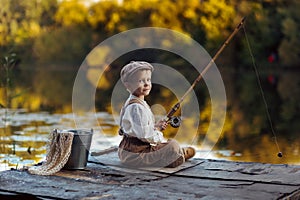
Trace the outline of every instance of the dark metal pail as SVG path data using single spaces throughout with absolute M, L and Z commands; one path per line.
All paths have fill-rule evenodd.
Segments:
M 73 140 L 72 143 L 71 153 L 69 158 L 67 162 L 64 167 L 64 169 L 83 169 L 86 167 L 90 149 L 92 138 L 93 132 L 92 128 L 91 130 L 87 130 L 83 129 L 75 130 L 71 129 L 73 130 L 66 130 L 69 132 L 73 132 L 74 134 Z

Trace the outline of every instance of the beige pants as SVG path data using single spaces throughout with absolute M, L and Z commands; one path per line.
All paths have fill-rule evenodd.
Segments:
M 123 164 L 133 167 L 176 167 L 180 165 L 185 162 L 184 156 L 181 148 L 177 141 L 172 139 L 167 141 L 166 143 L 162 143 L 155 146 L 149 144 L 151 143 L 144 142 L 137 138 L 133 137 L 128 137 L 124 136 L 119 146 L 118 154 L 120 159 Z

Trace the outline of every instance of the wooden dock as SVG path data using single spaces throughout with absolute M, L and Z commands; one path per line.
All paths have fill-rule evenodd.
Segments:
M 112 148 L 106 151 L 91 154 L 86 169 L 82 170 L 62 170 L 54 175 L 48 176 L 41 176 L 29 174 L 27 170 L 14 170 L 4 171 L 0 173 L 0 199 L 80 199 L 84 200 L 95 199 L 199 199 L 205 200 L 209 199 L 253 199 L 258 200 L 262 199 L 266 200 L 271 199 L 300 199 L 300 166 L 292 165 L 280 165 L 256 163 L 236 162 L 216 160 L 194 159 L 177 168 L 159 168 L 129 169 L 121 165 L 117 157 L 116 148 Z

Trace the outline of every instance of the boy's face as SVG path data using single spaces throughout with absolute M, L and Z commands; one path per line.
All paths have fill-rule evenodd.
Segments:
M 149 95 L 150 92 L 152 87 L 151 78 L 152 73 L 151 72 L 150 70 L 140 70 L 136 72 L 131 76 L 129 81 L 125 83 L 126 88 L 130 90 L 132 94 L 138 97 L 143 99 L 145 96 Z

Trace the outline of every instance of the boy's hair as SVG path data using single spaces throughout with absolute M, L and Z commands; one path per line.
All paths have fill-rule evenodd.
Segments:
M 139 70 L 150 70 L 152 73 L 154 69 L 153 67 L 150 63 L 142 61 L 131 61 L 131 62 L 124 66 L 121 71 L 120 74 L 122 83 L 128 82 L 129 78 L 136 72 Z

